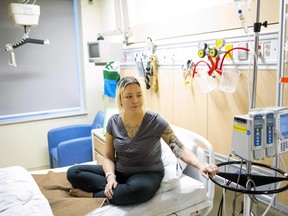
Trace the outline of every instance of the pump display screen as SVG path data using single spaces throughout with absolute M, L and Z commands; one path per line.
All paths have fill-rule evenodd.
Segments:
M 283 137 L 286 139 L 288 138 L 288 114 L 283 114 L 281 115 L 280 116 L 280 131 Z

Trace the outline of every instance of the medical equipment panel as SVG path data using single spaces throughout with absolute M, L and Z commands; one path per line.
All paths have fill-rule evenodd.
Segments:
M 275 155 L 276 154 L 276 150 L 274 142 L 275 122 L 274 117 L 274 113 L 269 111 L 263 113 L 264 119 L 264 127 L 265 125 L 264 134 L 264 141 L 265 151 L 266 157 L 271 157 Z
M 274 114 L 274 136 L 275 150 L 276 150 L 275 154 L 280 154 L 288 151 L 288 107 L 263 107 L 265 108 L 260 108 L 254 109 L 255 111 L 263 113 L 268 112 L 273 112 Z
M 263 149 L 264 145 L 263 144 L 263 126 L 264 124 L 263 119 L 263 115 L 261 114 L 255 113 L 251 113 L 249 114 L 252 121 L 252 141 L 251 145 L 253 153 L 253 158 L 256 159 L 260 159 L 264 158 Z
M 235 116 L 234 119 L 234 124 L 232 138 L 232 144 L 231 153 L 246 160 L 250 161 L 255 160 L 259 160 L 263 159 L 267 157 L 272 157 L 278 154 L 288 151 L 288 108 L 284 107 L 264 107 L 262 108 L 256 108 L 251 110 L 248 114 Z
M 276 127 L 277 147 L 278 153 L 288 152 L 288 109 L 283 109 L 278 112 L 278 115 L 276 119 Z
M 234 116 L 234 125 L 232 139 L 232 147 L 231 152 L 236 155 L 246 160 L 258 160 L 264 158 L 263 137 L 263 115 L 255 112 L 244 115 Z

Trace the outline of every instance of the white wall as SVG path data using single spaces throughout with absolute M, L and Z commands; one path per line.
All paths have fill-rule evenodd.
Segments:
M 189 17 L 193 13 L 197 11 L 215 7 L 216 6 L 225 4 L 233 2 L 233 0 L 216 0 L 218 1 L 213 0 L 197 1 L 185 0 L 153 0 L 128 0 L 129 19 L 130 19 L 131 26 L 139 25 L 159 20 L 173 19 L 181 17 Z
M 3 167 L 15 165 L 20 165 L 26 168 L 32 168 L 46 166 L 49 164 L 48 152 L 47 135 L 48 130 L 59 126 L 80 123 L 91 123 L 96 112 L 104 108 L 103 96 L 102 67 L 95 67 L 95 65 L 88 62 L 86 45 L 87 41 L 91 41 L 96 40 L 97 34 L 100 30 L 100 17 L 98 0 L 89 5 L 88 0 L 81 0 L 81 5 L 83 37 L 83 46 L 84 64 L 83 68 L 84 72 L 84 93 L 86 97 L 86 106 L 88 115 L 66 118 L 53 119 L 40 121 L 30 122 L 0 126 L 0 167 Z

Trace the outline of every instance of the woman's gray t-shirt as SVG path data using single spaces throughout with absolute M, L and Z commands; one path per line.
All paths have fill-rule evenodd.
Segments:
M 117 171 L 122 173 L 125 175 L 129 175 L 141 172 L 154 171 L 159 172 L 164 170 L 163 163 L 161 157 L 162 150 L 161 149 L 161 137 L 168 123 L 162 118 L 159 114 L 151 112 L 146 112 L 144 116 L 141 124 L 136 135 L 132 138 L 129 137 L 124 127 L 121 116 L 120 114 L 116 114 L 111 117 L 108 121 L 106 129 L 108 133 L 112 135 L 114 139 L 113 143 L 116 153 L 116 160 L 115 162 Z

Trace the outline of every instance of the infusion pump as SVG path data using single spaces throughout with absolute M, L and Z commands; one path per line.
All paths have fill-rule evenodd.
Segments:
M 267 157 L 272 157 L 278 154 L 288 151 L 288 107 L 266 107 L 253 109 L 247 114 L 243 115 L 234 116 L 231 153 L 244 159 L 250 161 L 255 160 L 259 160 L 263 159 Z

